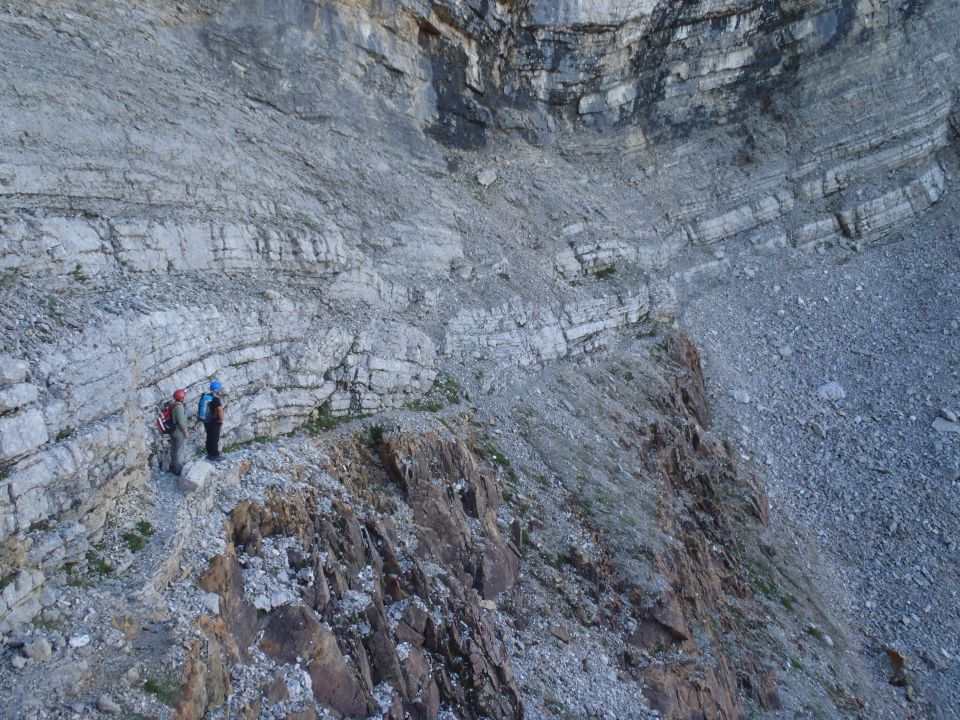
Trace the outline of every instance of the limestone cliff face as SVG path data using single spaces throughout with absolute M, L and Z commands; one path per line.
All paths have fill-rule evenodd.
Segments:
M 0 347 L 0 534 L 4 570 L 0 626 L 32 615 L 43 578 L 99 531 L 115 497 L 142 482 L 160 444 L 147 423 L 155 402 L 181 385 L 193 397 L 215 375 L 230 389 L 231 442 L 290 431 L 319 411 L 359 414 L 397 408 L 423 395 L 443 368 L 477 393 L 495 392 L 523 373 L 608 350 L 620 337 L 669 312 L 676 284 L 696 281 L 735 259 L 836 242 L 861 246 L 925 211 L 949 186 L 938 156 L 950 143 L 956 81 L 955 3 L 870 0 L 561 2 L 446 0 L 198 2 L 7 3 L 0 17 Z M 495 167 L 500 177 L 489 190 L 473 183 L 480 163 Z
M 911 55 L 910 64 L 934 61 L 953 42 L 943 32 L 956 13 L 947 3 L 880 0 L 793 0 L 785 3 L 756 0 L 635 0 L 628 2 L 577 0 L 512 0 L 508 3 L 454 0 L 329 3 L 291 0 L 268 4 L 240 0 L 220 9 L 203 31 L 204 41 L 223 73 L 253 96 L 303 120 L 317 121 L 335 114 L 345 98 L 329 88 L 345 79 L 358 94 L 375 95 L 394 110 L 413 117 L 441 142 L 466 147 L 481 146 L 495 129 L 517 130 L 526 138 L 549 144 L 558 130 L 627 128 L 633 148 L 647 136 L 668 139 L 744 118 L 750 110 L 768 111 L 779 102 L 851 101 L 841 95 L 872 72 L 882 81 L 884 69 L 903 68 L 902 52 Z M 904 102 L 899 112 L 918 107 L 942 80 L 930 76 L 920 87 L 886 83 Z M 927 45 L 927 51 L 915 48 L 917 40 Z M 945 83 L 937 94 L 950 96 Z

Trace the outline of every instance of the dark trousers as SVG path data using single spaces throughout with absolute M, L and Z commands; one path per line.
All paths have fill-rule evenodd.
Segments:
M 204 423 L 206 434 L 206 451 L 208 458 L 215 459 L 220 457 L 219 442 L 222 423 L 211 423 Z

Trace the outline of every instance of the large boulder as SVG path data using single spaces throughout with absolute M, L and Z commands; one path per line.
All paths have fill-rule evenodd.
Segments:
M 315 699 L 351 719 L 367 717 L 368 708 L 361 685 L 341 653 L 335 635 L 318 620 L 315 613 L 309 608 L 301 605 L 285 605 L 270 611 L 259 647 L 268 656 L 282 663 L 300 663 L 308 666 Z

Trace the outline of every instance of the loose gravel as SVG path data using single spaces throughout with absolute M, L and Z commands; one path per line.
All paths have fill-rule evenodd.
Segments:
M 948 197 L 924 220 L 860 254 L 832 246 L 766 263 L 754 276 L 729 277 L 706 292 L 691 293 L 682 301 L 681 322 L 702 349 L 712 404 L 720 426 L 767 479 L 773 529 L 784 538 L 798 529 L 800 542 L 825 559 L 823 590 L 834 607 L 852 620 L 851 630 L 880 680 L 913 717 L 960 718 L 960 626 L 958 548 L 960 541 L 960 427 L 949 419 L 960 410 L 960 260 L 960 198 Z M 892 673 L 885 651 L 890 646 L 907 656 L 912 687 L 908 691 L 885 684 Z

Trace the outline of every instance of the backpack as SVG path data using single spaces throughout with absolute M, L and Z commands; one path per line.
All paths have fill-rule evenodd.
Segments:
M 160 433 L 166 435 L 171 433 L 174 427 L 172 412 L 175 401 L 169 401 L 159 406 L 155 418 L 155 424 Z
M 214 396 L 208 392 L 202 395 L 198 404 L 197 417 L 201 422 L 206 423 L 210 418 L 208 417 L 209 405 Z

